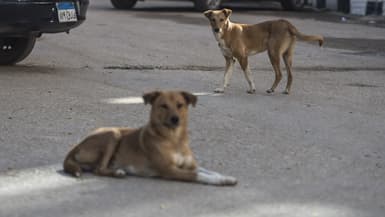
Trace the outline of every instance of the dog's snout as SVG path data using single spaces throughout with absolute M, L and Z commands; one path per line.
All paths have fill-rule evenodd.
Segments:
M 217 34 L 218 33 L 220 29 L 218 28 L 214 28 L 214 30 Z
M 179 117 L 177 116 L 172 116 L 170 119 L 171 124 L 173 124 L 175 126 L 179 124 Z

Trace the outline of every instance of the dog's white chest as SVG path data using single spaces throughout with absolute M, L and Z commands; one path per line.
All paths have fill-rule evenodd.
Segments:
M 180 167 L 184 165 L 190 165 L 192 162 L 192 157 L 190 156 L 183 156 L 183 155 L 179 153 L 176 153 L 172 155 L 173 160 L 176 165 Z
M 227 57 L 232 57 L 232 53 L 230 48 L 226 46 L 224 39 L 223 40 L 222 35 L 223 34 L 218 33 L 214 34 L 214 35 L 218 43 L 218 45 L 220 48 L 223 55 Z

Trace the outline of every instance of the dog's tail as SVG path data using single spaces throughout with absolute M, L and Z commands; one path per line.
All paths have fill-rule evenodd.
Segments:
M 63 163 L 63 166 L 64 172 L 68 173 L 76 177 L 80 177 L 82 172 L 82 170 L 79 164 L 75 159 L 75 155 L 78 151 L 78 147 L 74 147 L 67 155 Z
M 324 40 L 323 36 L 319 35 L 307 35 L 302 33 L 298 31 L 296 27 L 289 22 L 287 22 L 288 24 L 289 32 L 293 35 L 297 36 L 300 40 L 309 41 L 318 41 L 320 47 L 321 46 L 322 46 L 324 42 Z

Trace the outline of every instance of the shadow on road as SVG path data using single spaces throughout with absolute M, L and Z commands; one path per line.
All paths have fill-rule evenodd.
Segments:
M 216 66 L 182 65 L 177 66 L 171 65 L 110 65 L 104 67 L 104 69 L 111 70 L 135 70 L 133 71 L 142 70 L 155 70 L 174 71 L 172 70 L 181 71 L 179 70 L 188 71 L 223 71 L 225 66 Z M 308 67 L 294 67 L 295 71 L 309 72 L 321 72 L 330 71 L 335 72 L 356 71 L 384 71 L 385 69 L 384 67 L 331 67 L 319 65 Z M 256 68 L 252 67 L 251 70 L 260 70 L 267 71 L 272 70 L 271 68 L 259 67 Z M 349 53 L 353 55 L 356 55 L 356 53 Z
M 347 216 L 353 216 L 370 214 L 356 209 L 337 199 L 325 200 L 319 198 L 316 184 L 308 186 L 294 186 L 289 187 L 267 186 L 261 184 L 256 188 L 250 188 L 242 185 L 231 188 L 224 188 L 164 180 L 133 177 L 118 179 L 90 176 L 86 176 L 80 179 L 76 179 L 57 173 L 58 165 L 49 166 L 16 171 L 11 175 L 0 174 L 0 193 L 4 208 L 2 212 L 5 216 L 9 215 L 26 216 L 56 216 L 61 213 L 65 213 L 65 216 L 123 216 L 128 213 L 132 213 L 137 216 L 175 216 L 183 210 L 191 216 L 251 216 L 257 215 L 266 216 L 322 216 L 326 217 Z M 217 204 L 213 202 L 207 204 L 199 201 L 208 195 L 221 202 Z M 301 193 L 305 187 L 311 193 L 305 197 Z
M 35 74 L 52 74 L 56 71 L 56 67 L 50 66 L 34 65 L 30 65 L 16 64 L 18 65 L 6 66 L 0 66 L 0 73 L 3 74 L 14 74 L 18 73 L 18 74 L 22 73 Z

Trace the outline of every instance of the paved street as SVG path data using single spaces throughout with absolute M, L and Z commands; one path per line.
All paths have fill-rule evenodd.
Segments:
M 284 90 L 286 73 L 275 94 L 269 95 L 265 92 L 273 82 L 274 74 L 265 52 L 249 59 L 256 86 L 256 94 L 246 94 L 247 84 L 239 66 L 235 67 L 230 86 L 225 94 L 213 94 L 213 90 L 221 84 L 224 70 L 224 60 L 203 15 L 192 10 L 192 3 L 140 2 L 134 11 L 114 10 L 108 0 L 92 0 L 86 22 L 68 34 L 43 35 L 38 41 L 31 55 L 16 66 L 0 68 L 0 217 L 32 217 L 183 216 L 209 217 L 213 216 L 334 217 L 382 217 L 385 210 L 385 28 L 366 25 L 364 21 L 353 18 L 341 23 L 339 14 L 304 11 L 295 13 L 280 11 L 276 4 L 256 4 L 251 8 L 240 6 L 233 8 L 232 21 L 254 23 L 270 19 L 283 18 L 290 20 L 300 31 L 310 34 L 321 34 L 325 36 L 325 47 L 319 48 L 316 44 L 297 42 L 294 59 L 292 94 L 288 96 L 279 93 Z M 75 144 L 93 129 L 102 126 L 141 126 L 147 121 L 150 107 L 142 104 L 139 98 L 143 93 L 155 89 L 182 89 L 199 94 L 198 105 L 190 110 L 191 146 L 201 166 L 238 178 L 239 184 L 234 187 L 215 187 L 196 184 L 132 177 L 122 179 L 104 178 L 88 175 L 78 180 L 63 174 L 61 164 L 71 144 Z

